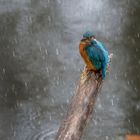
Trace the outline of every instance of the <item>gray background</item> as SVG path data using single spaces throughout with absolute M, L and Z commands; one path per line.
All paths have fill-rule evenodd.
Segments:
M 0 140 L 53 140 L 63 117 L 66 112 L 71 97 L 75 89 L 75 86 L 79 78 L 80 73 L 84 66 L 84 64 L 79 54 L 78 45 L 84 31 L 89 30 L 93 30 L 97 38 L 105 44 L 110 51 L 114 53 L 113 61 L 111 65 L 111 71 L 105 82 L 101 93 L 96 103 L 96 108 L 94 112 L 93 117 L 83 137 L 83 140 L 115 140 L 120 139 L 128 133 L 140 134 L 140 47 L 140 0 L 66 0 L 0 0 Z

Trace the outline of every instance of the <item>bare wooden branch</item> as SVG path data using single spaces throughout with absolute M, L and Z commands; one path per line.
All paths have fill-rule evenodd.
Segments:
M 80 140 L 81 137 L 84 129 L 90 119 L 90 117 L 93 111 L 95 102 L 100 89 L 102 84 L 102 81 L 100 77 L 97 81 L 96 78 L 96 76 L 91 72 L 84 69 L 84 70 L 81 75 L 79 83 L 77 87 L 76 92 L 73 97 L 66 116 L 59 129 L 55 140 Z M 111 53 L 111 57 L 112 59 L 112 55 Z

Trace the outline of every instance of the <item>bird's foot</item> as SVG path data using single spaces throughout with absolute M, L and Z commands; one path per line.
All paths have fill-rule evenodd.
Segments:
M 102 77 L 102 74 L 100 73 L 95 73 L 95 77 L 98 82 Z

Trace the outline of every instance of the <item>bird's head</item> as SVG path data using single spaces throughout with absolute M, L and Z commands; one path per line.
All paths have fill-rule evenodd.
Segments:
M 95 37 L 94 33 L 90 31 L 86 31 L 83 35 L 83 39 L 87 39 L 90 40 L 95 39 Z

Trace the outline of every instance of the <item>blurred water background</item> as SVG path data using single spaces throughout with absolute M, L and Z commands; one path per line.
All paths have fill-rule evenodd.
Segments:
M 79 79 L 80 73 L 84 66 L 84 64 L 79 54 L 78 45 L 84 31 L 89 30 L 93 30 L 97 38 L 105 44 L 109 51 L 114 53 L 113 61 L 111 65 L 111 71 L 105 82 L 101 93 L 96 103 L 96 108 L 93 114 L 93 117 L 82 139 L 85 140 L 121 140 L 127 134 L 140 134 L 140 47 L 140 0 L 66 0 L 0 0 L 0 140 L 54 140 L 57 131 L 60 123 L 67 109 L 71 96 L 73 95 L 76 83 Z

